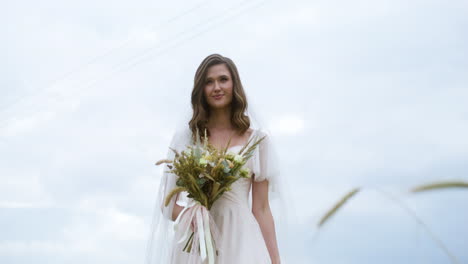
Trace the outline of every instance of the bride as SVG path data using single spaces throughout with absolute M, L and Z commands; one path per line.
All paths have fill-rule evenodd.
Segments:
M 238 151 L 251 139 L 266 136 L 260 143 L 246 165 L 251 170 L 251 178 L 241 178 L 232 185 L 232 189 L 226 193 L 213 204 L 210 213 L 218 229 L 220 236 L 216 244 L 218 252 L 214 263 L 225 264 L 258 264 L 281 263 L 274 218 L 270 206 L 270 195 L 279 195 L 279 173 L 276 156 L 269 133 L 260 127 L 255 127 L 251 115 L 246 115 L 247 105 L 247 98 L 236 67 L 232 60 L 218 54 L 211 54 L 203 60 L 196 71 L 191 98 L 193 112 L 183 127 L 177 129 L 170 143 L 171 148 L 181 151 L 195 140 L 196 130 L 207 131 L 208 142 L 218 149 L 224 148 L 231 137 L 231 142 L 227 150 L 234 152 Z M 170 263 L 175 264 L 202 263 L 200 258 L 190 258 L 191 254 L 182 250 L 185 243 L 176 240 L 178 230 L 174 228 L 174 222 L 184 217 L 184 208 L 191 202 L 185 191 L 173 197 L 168 206 L 164 206 L 163 202 L 165 197 L 175 186 L 177 175 L 164 171 L 160 184 L 148 251 L 148 263 Z M 173 151 L 168 151 L 168 159 L 174 159 Z

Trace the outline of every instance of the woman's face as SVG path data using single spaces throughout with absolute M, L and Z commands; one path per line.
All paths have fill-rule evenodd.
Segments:
M 214 65 L 208 68 L 207 75 L 205 81 L 204 91 L 204 95 L 209 106 L 214 109 L 218 108 L 224 108 L 230 106 L 232 101 L 233 83 L 229 70 L 225 64 L 217 64 L 219 65 Z

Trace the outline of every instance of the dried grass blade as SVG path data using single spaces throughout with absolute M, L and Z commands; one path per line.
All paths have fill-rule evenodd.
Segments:
M 443 181 L 441 182 L 432 183 L 428 184 L 424 184 L 419 186 L 414 187 L 411 191 L 412 192 L 419 192 L 426 191 L 443 189 L 452 188 L 468 188 L 468 182 L 458 181 Z
M 261 141 L 262 141 L 267 137 L 266 135 L 264 136 L 257 141 L 251 146 L 249 147 L 245 153 L 249 153 L 253 151 L 257 145 L 259 145 Z M 250 143 L 254 138 L 257 139 L 258 137 L 259 136 L 254 136 L 256 137 L 251 138 L 246 144 L 239 152 L 239 153 L 243 153 L 244 150 Z
M 172 163 L 172 160 L 167 159 L 163 159 L 158 161 L 154 164 L 157 165 L 159 165 L 163 163 L 170 163 L 168 164 Z
M 337 203 L 322 217 L 318 224 L 318 227 L 321 227 L 329 218 L 335 214 L 337 210 L 341 208 L 345 203 L 359 191 L 360 191 L 360 188 L 359 187 L 354 189 L 349 192 Z
M 174 195 L 179 193 L 185 190 L 185 188 L 183 187 L 176 187 L 178 188 L 174 188 L 166 197 L 165 204 L 165 206 L 168 206 L 170 202 L 170 201 Z

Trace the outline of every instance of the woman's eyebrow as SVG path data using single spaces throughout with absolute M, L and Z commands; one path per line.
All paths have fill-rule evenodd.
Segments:
M 220 75 L 219 78 L 225 77 L 228 78 L 228 76 L 226 75 Z M 206 80 L 213 79 L 213 77 L 207 77 Z

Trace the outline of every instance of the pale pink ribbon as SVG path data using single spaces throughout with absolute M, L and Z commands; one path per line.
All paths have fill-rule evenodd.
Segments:
M 194 234 L 192 242 L 192 248 L 191 252 L 195 252 L 199 245 L 200 247 L 200 254 L 202 264 L 207 258 L 209 264 L 215 264 L 215 257 L 214 255 L 216 250 L 215 241 L 219 241 L 219 235 L 216 224 L 214 222 L 207 208 L 191 199 L 186 207 L 181 212 L 177 218 L 174 226 L 175 234 L 175 238 L 178 244 L 185 245 L 192 232 L 191 227 L 192 222 L 195 222 Z M 192 257 L 192 261 L 195 262 L 195 261 Z

